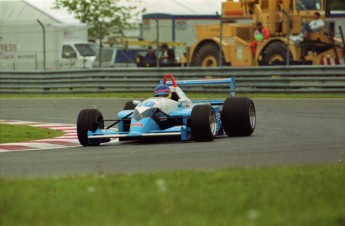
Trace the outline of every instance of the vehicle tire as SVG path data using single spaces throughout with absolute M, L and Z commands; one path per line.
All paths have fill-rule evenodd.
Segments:
M 212 141 L 217 132 L 217 123 L 215 111 L 211 105 L 207 104 L 208 105 L 197 105 L 193 107 L 191 115 L 191 127 L 192 137 L 197 141 Z
M 254 132 L 256 121 L 256 115 L 255 106 L 252 100 L 246 97 L 229 97 L 225 100 L 222 111 L 221 119 L 225 133 L 229 136 L 250 136 Z
M 287 61 L 287 57 L 286 53 L 287 49 L 286 45 L 282 42 L 278 41 L 280 42 L 275 42 L 271 43 L 267 46 L 263 52 L 262 57 L 262 65 L 286 65 Z M 289 57 L 291 62 L 293 61 L 292 56 L 290 51 Z
M 219 47 L 217 44 L 213 43 L 206 43 L 205 45 L 201 46 L 201 47 L 198 51 L 195 56 L 195 66 L 210 67 L 215 67 L 219 65 Z
M 126 102 L 126 103 L 123 110 L 131 110 L 135 109 L 136 105 L 132 102 L 134 101 L 130 101 Z
M 103 117 L 101 113 L 96 109 L 85 109 L 80 111 L 77 121 L 77 131 L 78 139 L 81 145 L 86 146 L 99 146 L 102 141 L 102 139 L 95 139 L 89 140 L 87 134 L 88 130 L 93 131 L 93 132 L 98 128 L 103 129 L 104 127 Z
M 126 103 L 123 110 L 134 110 L 136 106 L 133 102 L 134 101 L 130 101 L 126 102 Z M 130 124 L 131 120 L 129 119 L 124 121 L 123 122 L 123 127 L 124 131 L 129 131 L 130 127 Z

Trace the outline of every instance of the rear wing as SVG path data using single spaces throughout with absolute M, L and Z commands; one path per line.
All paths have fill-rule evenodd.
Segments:
M 222 79 L 213 79 L 193 80 L 183 80 L 175 81 L 173 77 L 168 75 L 170 75 L 171 74 L 167 74 L 164 78 L 164 80 L 161 80 L 160 83 L 161 85 L 165 84 L 163 85 L 186 86 L 203 85 L 222 84 L 229 83 L 230 92 L 230 96 L 235 96 L 235 90 L 236 84 L 235 79 L 234 77 L 230 78 Z M 166 77 L 170 77 L 171 79 L 171 81 L 166 81 Z

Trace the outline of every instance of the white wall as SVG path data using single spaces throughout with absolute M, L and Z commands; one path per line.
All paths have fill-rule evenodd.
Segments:
M 175 47 L 176 58 L 180 56 L 185 52 L 186 52 L 186 48 L 196 41 L 195 25 L 200 24 L 214 24 L 219 23 L 219 19 L 206 19 L 201 15 L 191 16 L 193 15 L 183 16 L 184 15 L 179 16 L 177 15 L 172 18 L 158 18 L 159 28 L 159 42 L 169 42 L 174 41 L 181 42 L 185 42 L 187 46 L 181 47 Z M 157 33 L 157 24 L 155 19 L 147 19 L 143 18 L 143 39 L 149 41 L 156 41 Z M 166 14 L 168 17 L 170 16 Z

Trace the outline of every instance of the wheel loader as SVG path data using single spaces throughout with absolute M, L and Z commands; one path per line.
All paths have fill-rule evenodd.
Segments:
M 313 65 L 326 64 L 344 64 L 345 47 L 344 46 L 344 37 L 336 39 L 334 37 L 334 24 L 327 24 L 322 31 L 305 33 L 304 37 L 297 39 L 294 38 L 300 34 L 304 22 L 307 23 L 312 20 L 315 12 L 319 12 L 322 19 L 325 19 L 325 4 L 324 0 L 228 0 L 222 4 L 222 13 L 219 24 L 207 25 L 196 25 L 196 31 L 197 41 L 189 47 L 188 56 L 188 63 L 192 66 L 202 66 L 206 67 L 215 66 L 241 66 L 274 65 L 311 64 Z M 259 42 L 255 54 L 252 53 L 249 45 L 254 39 L 254 33 L 256 29 L 256 22 L 261 21 L 263 26 L 269 29 L 270 34 L 270 38 Z

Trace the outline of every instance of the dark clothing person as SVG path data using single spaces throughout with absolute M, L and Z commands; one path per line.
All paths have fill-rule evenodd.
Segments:
M 155 53 L 151 46 L 149 46 L 146 54 L 143 59 L 143 63 L 147 66 L 155 65 L 157 60 L 156 54 Z
M 175 54 L 174 50 L 169 48 L 167 44 L 163 44 L 161 47 L 162 51 L 162 54 L 160 58 L 160 62 L 164 64 L 164 63 L 168 64 L 173 63 L 175 63 Z

